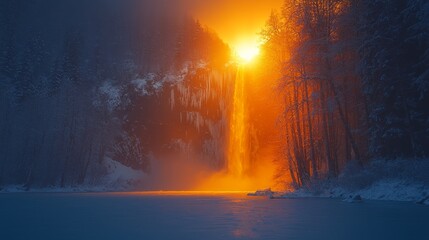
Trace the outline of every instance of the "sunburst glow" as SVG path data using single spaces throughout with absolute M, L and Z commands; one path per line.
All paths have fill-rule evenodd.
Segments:
M 239 61 L 245 63 L 247 63 L 251 61 L 257 57 L 259 55 L 260 51 L 259 47 L 255 44 L 244 44 L 237 46 L 235 49 L 236 56 Z

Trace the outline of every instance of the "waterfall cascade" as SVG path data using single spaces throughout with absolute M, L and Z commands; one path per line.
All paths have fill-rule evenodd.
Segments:
M 248 164 L 249 155 L 248 152 L 248 135 L 247 112 L 245 86 L 245 71 L 244 66 L 238 66 L 235 82 L 234 94 L 232 102 L 232 109 L 230 123 L 230 128 L 228 148 L 227 165 L 228 169 L 228 173 L 234 176 L 239 177 L 243 175 L 249 167 Z

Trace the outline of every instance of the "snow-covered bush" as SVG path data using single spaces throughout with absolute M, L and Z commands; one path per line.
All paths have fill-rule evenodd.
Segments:
M 134 169 L 148 171 L 150 162 L 148 156 L 145 155 L 141 142 L 139 138 L 134 136 L 125 135 L 118 139 L 114 145 L 112 151 L 114 159 L 126 166 L 130 167 Z

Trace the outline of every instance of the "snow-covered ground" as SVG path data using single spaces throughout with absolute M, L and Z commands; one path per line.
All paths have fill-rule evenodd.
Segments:
M 107 174 L 95 183 L 86 183 L 82 185 L 76 186 L 69 186 L 61 188 L 57 186 L 40 188 L 36 187 L 28 188 L 24 186 L 20 185 L 12 185 L 0 187 L 0 192 L 49 192 L 53 193 L 58 192 L 116 192 L 131 191 L 138 190 L 139 185 L 146 175 L 143 171 L 135 170 L 109 158 L 105 158 L 103 165 Z
M 380 160 L 374 162 L 366 167 L 362 168 L 352 165 L 347 167 L 338 179 L 317 181 L 309 186 L 291 192 L 283 193 L 277 193 L 275 197 L 284 198 L 322 197 L 335 198 L 341 198 L 352 203 L 355 199 L 372 200 L 409 201 L 429 205 L 429 160 L 396 160 L 390 161 Z
M 292 192 L 282 193 L 277 193 L 278 197 L 283 198 L 293 198 L 316 197 L 341 198 L 347 201 L 350 201 L 360 196 L 361 200 L 379 200 L 402 201 L 410 201 L 427 205 L 429 205 L 429 187 L 419 183 L 413 183 L 397 179 L 386 179 L 374 183 L 374 184 L 363 189 L 352 190 L 337 186 L 337 187 L 328 188 L 323 191 L 315 191 L 311 189 L 306 189 L 302 188 Z

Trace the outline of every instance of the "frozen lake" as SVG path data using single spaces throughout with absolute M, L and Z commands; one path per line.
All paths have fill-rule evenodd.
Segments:
M 161 195 L 152 193 L 142 194 L 133 193 L 127 194 L 100 193 L 92 194 L 71 193 L 67 194 L 51 193 L 0 193 L 0 239 L 86 239 L 90 240 L 121 239 L 127 240 L 170 239 L 301 239 L 429 239 L 429 207 L 411 203 L 397 202 L 381 202 L 375 201 L 360 203 L 347 203 L 334 199 L 293 199 L 271 200 L 263 198 L 253 198 L 240 194 L 225 193 L 221 194 L 204 194 L 198 193 Z

